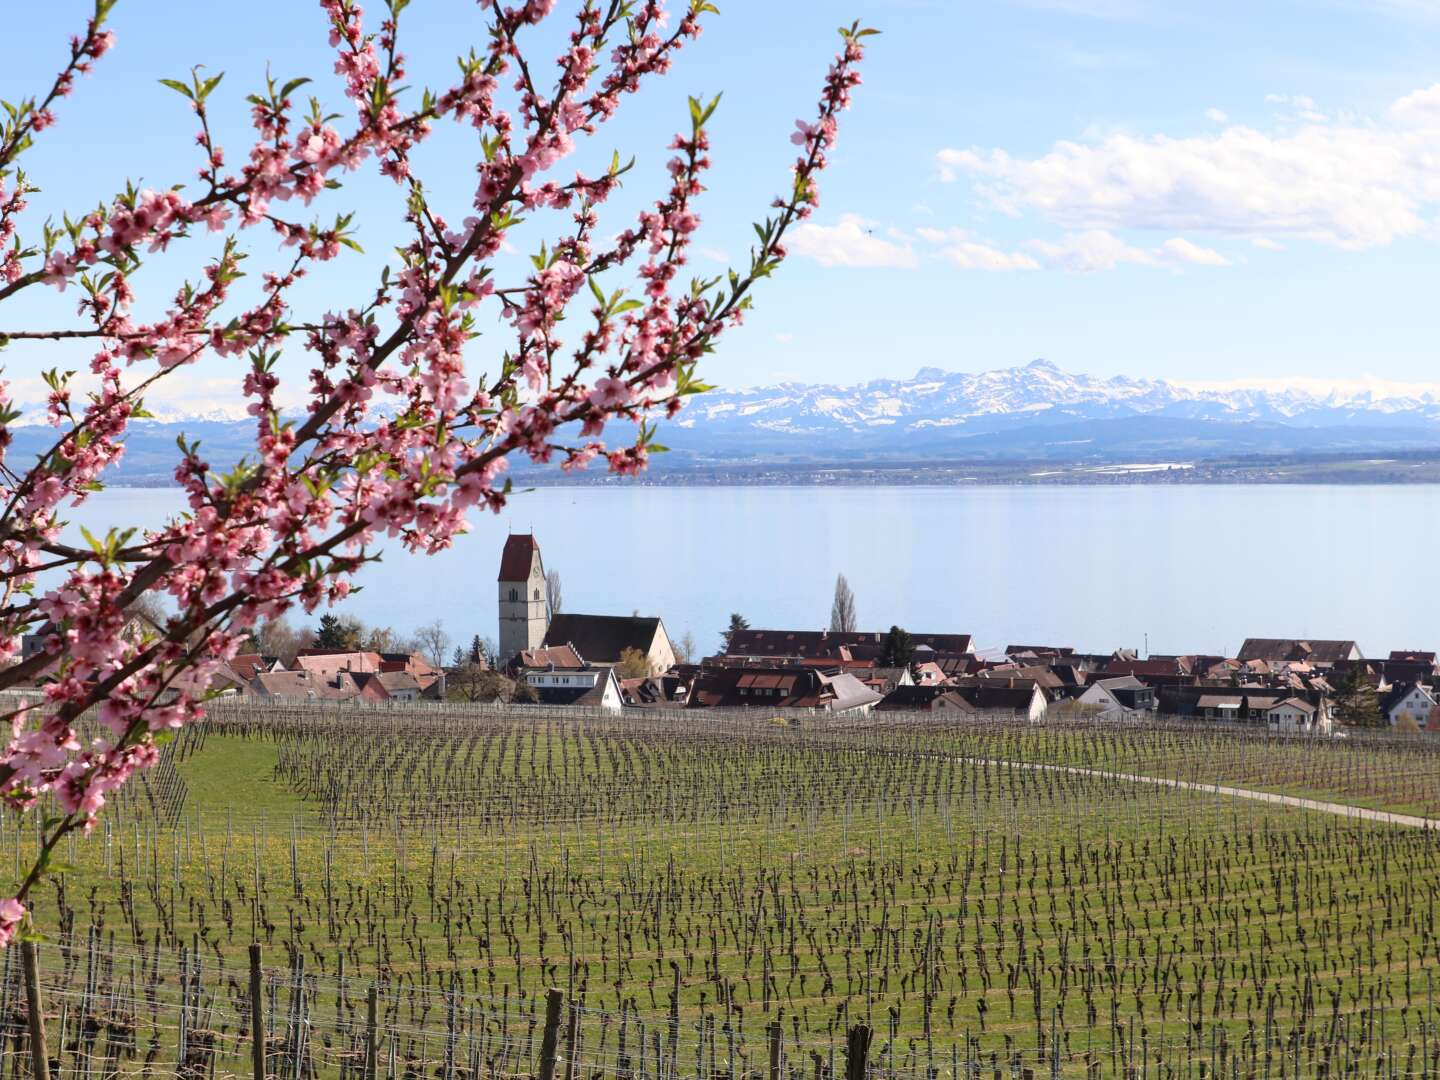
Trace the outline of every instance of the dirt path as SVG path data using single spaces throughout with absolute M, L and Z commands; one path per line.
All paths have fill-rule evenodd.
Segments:
M 1072 766 L 1024 763 L 1024 767 L 1093 777 L 1139 783 L 1231 797 L 1248 799 L 1381 823 L 1428 829 L 1440 829 L 1440 819 L 1415 816 L 1251 789 L 1168 778 L 1116 772 Z

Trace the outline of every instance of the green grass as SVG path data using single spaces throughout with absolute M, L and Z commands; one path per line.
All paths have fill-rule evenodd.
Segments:
M 246 815 L 269 814 L 278 824 L 295 816 L 314 821 L 314 808 L 298 794 L 275 780 L 274 773 L 279 754 L 275 744 L 254 739 L 220 735 L 208 737 L 200 748 L 175 766 L 187 785 L 186 811 L 194 815 L 221 820 L 227 814 L 237 810 Z
M 780 1010 L 808 1039 L 829 1040 L 859 1019 L 919 1040 L 928 1010 L 933 1040 L 975 1039 L 984 1052 L 1039 1045 L 1053 1019 L 1068 1036 L 1067 1053 L 1109 1043 L 1111 1013 L 1173 1056 L 1186 1038 L 1242 1040 L 1252 1024 L 1313 1028 L 1335 993 L 1347 1016 L 1377 997 L 1388 1009 L 1376 1023 L 1380 1042 L 1409 1039 L 1425 1003 L 1425 973 L 1440 964 L 1433 920 L 1440 897 L 1440 851 L 1432 834 L 1165 788 L 962 760 L 1005 756 L 1148 773 L 1168 762 L 1184 769 L 1220 743 L 1026 730 L 852 733 L 664 731 L 637 721 L 607 726 L 461 721 L 451 724 L 236 726 L 183 746 L 177 770 L 188 788 L 185 818 L 173 829 L 120 818 L 109 844 L 81 840 L 66 855 L 76 868 L 37 899 L 40 922 L 174 947 L 196 941 L 207 960 L 238 970 L 254 925 L 272 963 L 303 955 L 310 970 L 444 989 L 457 977 L 466 994 L 520 1000 L 551 984 L 584 989 L 588 1005 L 663 1017 L 678 964 L 681 1014 L 689 1024 L 727 998 L 742 1011 L 751 1034 Z M 1355 790 L 1401 760 L 1384 750 L 1372 772 L 1320 759 L 1313 778 Z M 1232 767 L 1299 769 L 1307 763 L 1283 744 L 1235 758 Z

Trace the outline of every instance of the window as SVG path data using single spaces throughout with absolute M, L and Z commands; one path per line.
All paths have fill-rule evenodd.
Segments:
M 535 601 L 539 601 L 541 597 L 540 591 L 537 589 L 534 590 L 533 598 Z
M 509 591 L 509 598 L 510 602 L 514 602 L 518 601 L 518 590 L 511 588 Z

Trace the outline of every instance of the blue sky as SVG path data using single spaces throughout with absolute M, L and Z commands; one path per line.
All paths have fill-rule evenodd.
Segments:
M 1440 0 L 1148 3 L 1137 0 L 844 0 L 723 0 L 703 37 L 568 166 L 586 166 L 617 148 L 639 161 L 609 220 L 619 224 L 662 190 L 665 139 L 684 123 L 686 94 L 726 93 L 713 129 L 714 159 L 696 268 L 708 272 L 745 256 L 751 222 L 785 181 L 794 119 L 809 115 L 840 24 L 856 17 L 880 29 L 822 189 L 823 203 L 780 276 L 760 290 L 756 316 L 722 344 L 709 380 L 732 388 L 785 378 L 838 383 L 909 374 L 924 365 L 975 371 L 1045 357 L 1071 370 L 1213 382 L 1296 379 L 1436 383 L 1440 212 Z M 44 189 L 31 219 L 107 199 L 130 176 L 161 187 L 194 175 L 193 125 L 180 99 L 154 81 L 198 64 L 228 73 L 216 99 L 221 137 L 237 160 L 247 132 L 243 100 L 270 64 L 278 75 L 312 75 L 326 105 L 341 108 L 318 5 L 298 0 L 184 6 L 121 0 L 113 19 L 118 46 L 78 90 L 24 164 Z M 367 254 L 327 267 L 303 291 L 301 315 L 354 302 L 397 240 L 393 188 L 361 179 L 328 205 L 356 209 Z M 0 96 L 13 98 L 40 88 L 62 61 L 65 36 L 83 21 L 86 4 L 19 5 L 0 44 Z M 481 39 L 478 9 L 457 0 L 414 0 L 401 31 L 414 85 L 437 85 L 450 76 L 455 51 Z M 474 149 L 461 133 L 445 131 L 419 161 L 436 201 L 458 219 L 468 199 Z M 191 408 L 225 400 L 236 362 L 213 361 L 185 373 L 175 397 Z M 67 325 L 73 294 L 49 296 L 0 311 L 0 330 Z M 83 365 L 84 352 L 11 347 L 4 360 L 23 392 L 42 365 Z M 146 271 L 146 285 L 163 299 L 185 272 L 184 252 Z M 483 370 L 506 342 L 496 332 L 475 343 L 469 360 Z M 502 270 L 514 273 L 539 231 L 519 237 Z M 269 236 L 249 240 L 257 265 L 274 255 Z

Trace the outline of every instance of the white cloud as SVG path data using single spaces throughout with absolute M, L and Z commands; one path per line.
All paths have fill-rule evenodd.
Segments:
M 1222 267 L 1231 265 L 1230 260 L 1215 250 L 1202 247 L 1182 237 L 1175 237 L 1165 241 L 1158 250 L 1160 256 L 1173 262 L 1212 267 Z
M 1230 265 L 1229 260 L 1216 251 L 1201 247 L 1183 238 L 1174 237 L 1153 248 L 1141 248 L 1128 243 L 1106 230 L 1092 229 L 1067 234 L 1058 242 L 1034 240 L 1029 245 L 1047 266 L 1081 274 L 1114 269 L 1123 265 L 1179 270 L 1188 265 L 1220 267 Z
M 1212 107 L 1205 110 L 1205 116 L 1214 123 L 1226 123 L 1229 119 L 1228 115 L 1222 110 L 1218 108 Z
M 1265 103 L 1290 106 L 1300 110 L 1315 112 L 1318 107 L 1314 99 L 1304 95 L 1291 95 L 1269 94 L 1264 97 Z
M 921 228 L 916 231 L 920 238 L 933 246 L 939 257 L 963 269 L 998 271 L 1035 270 L 1041 265 L 1033 258 L 1023 253 L 1007 252 L 975 239 L 966 230 Z
M 1348 249 L 1373 247 L 1429 232 L 1440 203 L 1440 90 L 1440 83 L 1397 100 L 1381 117 L 1322 123 L 1312 100 L 1301 95 L 1273 95 L 1276 103 L 1300 110 L 1300 124 L 1268 131 L 1233 124 L 1216 133 L 1185 137 L 1112 133 L 1088 142 L 1062 141 L 1037 158 L 1015 158 L 1002 149 L 942 149 L 937 156 L 943 180 L 973 179 L 980 196 L 997 209 L 1016 218 L 1032 212 L 1069 230 L 1137 229 L 1233 235 L 1271 240 L 1300 238 Z
M 789 344 L 794 342 L 796 336 L 792 333 L 784 332 L 778 332 L 773 335 L 775 341 L 780 344 Z
M 910 234 L 890 227 L 879 234 L 878 224 L 852 214 L 842 216 L 837 225 L 804 225 L 803 243 L 792 244 L 792 249 L 827 266 L 915 268 L 927 263 L 943 262 L 963 270 L 994 272 L 1034 271 L 1049 268 L 1075 273 L 1087 273 L 1130 265 L 1178 271 L 1188 266 L 1224 267 L 1232 263 L 1219 252 L 1177 236 L 1152 247 L 1136 247 L 1105 230 L 1097 229 L 1066 233 L 1058 241 L 1032 240 L 1020 250 L 1007 250 L 964 229 L 920 227 Z M 776 340 L 785 343 L 789 337 L 777 334 Z
M 701 246 L 696 249 L 697 253 L 704 258 L 715 262 L 724 263 L 729 263 L 728 255 L 725 250 L 714 247 Z
M 917 257 L 909 245 L 876 234 L 875 223 L 854 214 L 844 214 L 835 225 L 821 225 L 810 222 L 803 223 L 793 231 L 789 245 L 791 252 L 817 260 L 823 266 L 911 268 L 919 264 Z M 891 231 L 886 234 L 893 237 L 899 235 Z
M 244 397 L 239 378 L 232 374 L 213 374 L 223 363 L 210 358 L 197 364 L 174 368 L 155 384 L 144 396 L 146 409 L 161 421 L 193 417 L 217 420 L 238 420 L 246 418 L 250 400 Z M 50 391 L 39 375 L 18 374 L 9 380 L 13 398 L 24 410 L 19 425 L 44 423 L 44 405 Z M 276 401 L 284 408 L 300 407 L 306 399 L 304 379 L 283 375 Z M 98 380 L 89 371 L 81 370 L 69 381 L 73 399 L 79 401 L 98 387 Z M 133 374 L 136 382 L 142 373 L 137 369 Z

